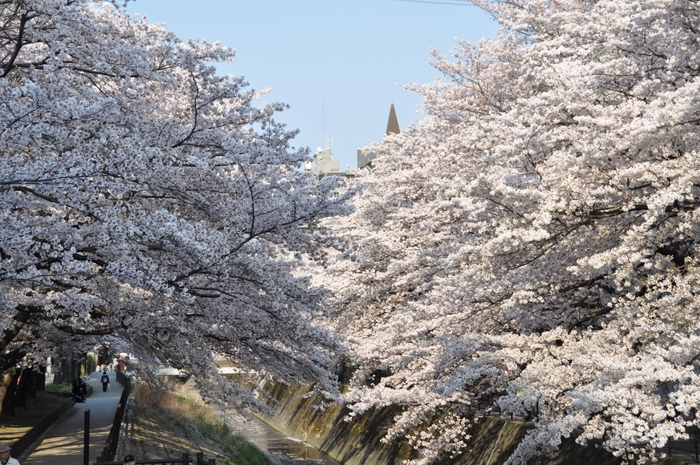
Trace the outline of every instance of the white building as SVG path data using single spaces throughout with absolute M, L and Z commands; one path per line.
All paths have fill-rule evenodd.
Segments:
M 315 154 L 313 162 L 306 162 L 304 165 L 304 172 L 318 176 L 335 175 L 345 179 L 352 179 L 355 175 L 353 170 L 341 170 L 339 161 L 333 159 L 333 155 L 331 147 L 323 149 L 319 148 Z M 362 147 L 357 150 L 357 168 L 359 169 L 372 164 L 372 160 L 376 158 L 376 154 L 372 151 L 371 147 Z M 385 135 L 395 134 L 399 134 L 400 130 L 394 106 L 392 103 Z

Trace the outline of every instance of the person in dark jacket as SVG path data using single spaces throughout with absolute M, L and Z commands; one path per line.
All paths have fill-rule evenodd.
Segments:
M 73 397 L 75 402 L 79 402 L 80 403 L 85 402 L 86 398 L 87 391 L 87 387 L 83 381 L 81 377 L 77 377 L 72 384 L 72 391 Z
M 109 377 L 106 370 L 104 370 L 100 380 L 102 384 L 103 392 L 106 392 L 109 386 L 109 381 L 110 383 Z

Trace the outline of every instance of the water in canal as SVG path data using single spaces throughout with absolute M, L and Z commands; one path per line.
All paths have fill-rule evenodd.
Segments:
M 340 465 L 340 463 L 332 459 L 312 446 L 304 442 L 284 435 L 263 422 L 249 415 L 242 415 L 237 413 L 227 414 L 221 416 L 233 430 L 241 434 L 262 450 L 266 451 L 286 465 Z

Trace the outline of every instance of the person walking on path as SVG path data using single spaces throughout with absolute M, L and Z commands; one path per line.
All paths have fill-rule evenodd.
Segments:
M 37 440 L 38 444 L 34 445 L 18 457 L 22 465 L 75 465 L 83 463 L 84 441 L 85 411 L 90 409 L 89 460 L 90 464 L 94 463 L 104 448 L 122 393 L 122 388 L 117 382 L 108 392 L 102 392 L 100 380 L 102 372 L 96 371 L 90 375 L 86 381 L 88 385 L 92 387 L 90 402 L 86 403 L 77 403 L 66 411 L 50 430 L 41 438 Z
M 10 446 L 5 443 L 0 443 L 0 465 L 20 465 L 20 463 L 17 459 L 10 457 Z
M 101 377 L 100 381 L 102 385 L 103 392 L 106 392 L 109 386 L 110 381 L 105 368 Z
M 132 455 L 126 455 L 124 458 L 124 465 L 135 465 L 135 457 Z

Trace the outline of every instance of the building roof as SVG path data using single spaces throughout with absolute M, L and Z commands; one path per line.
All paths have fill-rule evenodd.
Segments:
M 400 134 L 400 129 L 393 102 L 391 105 L 389 118 L 386 131 L 386 135 L 395 134 Z

